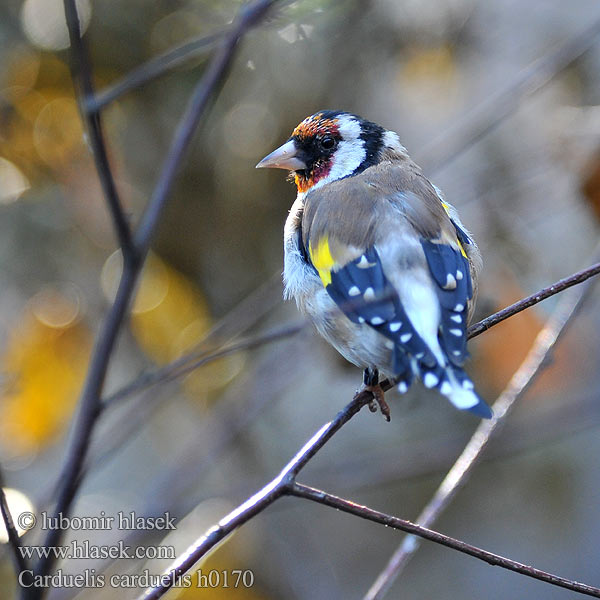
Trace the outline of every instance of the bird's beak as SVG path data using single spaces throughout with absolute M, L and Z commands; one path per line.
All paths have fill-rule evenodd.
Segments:
M 278 168 L 290 170 L 290 171 L 303 170 L 307 168 L 305 162 L 298 158 L 298 150 L 295 144 L 294 140 L 290 140 L 272 152 L 260 161 L 256 166 L 256 168 Z

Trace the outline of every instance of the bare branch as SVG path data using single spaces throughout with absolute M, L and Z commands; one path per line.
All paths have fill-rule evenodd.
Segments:
M 552 574 L 493 553 L 403 519 L 398 518 L 372 509 L 308 486 L 297 483 L 293 483 L 289 488 L 288 494 L 316 502 L 371 521 L 409 533 L 414 536 L 429 540 L 468 555 L 472 556 L 493 566 L 498 566 L 547 583 L 594 597 L 600 597 L 600 588 L 587 585 Z
M 12 553 L 17 575 L 29 569 L 28 563 L 20 551 L 19 535 L 14 524 L 4 489 L 4 480 L 2 471 L 0 469 L 0 509 L 7 533 L 9 545 Z
M 78 90 L 78 101 L 83 120 L 87 128 L 89 143 L 104 195 L 107 201 L 124 259 L 128 260 L 135 253 L 132 245 L 131 232 L 116 187 L 109 163 L 102 131 L 100 115 L 86 110 L 86 99 L 93 97 L 94 93 L 90 62 L 86 45 L 81 36 L 80 25 L 75 0 L 64 0 L 65 13 L 69 34 L 71 50 L 72 76 Z
M 223 347 L 217 350 L 194 355 L 193 357 L 187 355 L 161 368 L 143 375 L 134 381 L 107 397 L 103 401 L 103 408 L 107 408 L 123 400 L 128 397 L 151 387 L 164 384 L 186 375 L 192 371 L 218 359 L 240 351 L 258 347 L 272 342 L 292 336 L 302 330 L 306 325 L 308 321 L 302 320 L 274 328 L 264 333 Z
M 154 386 L 170 382 L 212 361 L 235 352 L 258 347 L 294 335 L 300 331 L 309 323 L 304 319 L 276 327 L 268 331 L 213 350 L 200 352 L 196 351 L 189 353 L 159 369 L 146 373 L 104 399 L 103 404 L 106 408 L 131 396 Z M 468 332 L 469 339 L 477 336 L 506 319 L 554 295 L 582 282 L 600 273 L 600 262 L 591 266 L 542 289 L 487 317 L 469 327 Z M 202 343 L 203 344 L 212 337 L 210 332 Z M 352 301 L 353 305 L 360 301 Z
M 91 112 L 97 112 L 125 94 L 142 86 L 151 81 L 160 77 L 171 70 L 193 58 L 214 48 L 221 39 L 233 31 L 230 27 L 212 34 L 195 38 L 177 47 L 172 48 L 142 64 L 114 83 L 97 93 L 95 97 L 86 98 L 86 109 Z M 291 4 L 294 0 L 278 0 L 279 5 Z
M 362 391 L 332 420 L 323 426 L 303 447 L 274 479 L 212 527 L 187 550 L 165 573 L 160 584 L 152 588 L 148 588 L 142 598 L 147 600 L 160 598 L 176 585 L 182 576 L 227 536 L 284 495 L 293 495 L 311 500 L 417 535 L 478 558 L 487 562 L 552 584 L 595 597 L 600 597 L 600 589 L 560 577 L 497 555 L 407 521 L 382 513 L 296 482 L 297 475 L 308 462 L 344 424 L 357 414 L 364 405 L 369 403 L 373 397 L 370 392 Z
M 541 301 L 584 281 L 600 273 L 600 262 L 593 265 L 559 281 L 529 296 L 524 298 L 509 306 L 485 318 L 468 328 L 468 339 L 472 338 L 482 333 L 491 327 L 527 308 L 533 306 Z
M 444 131 L 421 151 L 417 157 L 417 162 L 426 166 L 426 172 L 432 172 L 440 170 L 490 132 L 518 109 L 522 100 L 540 90 L 558 74 L 588 50 L 595 42 L 600 30 L 600 19 L 596 19 L 590 27 L 561 44 L 556 50 L 539 59 L 525 69 L 511 84 L 508 88 L 487 99 L 459 120 L 454 121 L 451 127 Z
M 53 513 L 54 517 L 70 515 L 71 508 L 80 483 L 84 464 L 91 441 L 92 433 L 100 413 L 100 397 L 111 355 L 127 311 L 134 289 L 139 270 L 136 265 L 125 262 L 123 272 L 115 300 L 102 326 L 94 347 L 80 402 L 79 408 L 68 447 L 64 464 L 58 479 L 57 499 Z M 44 547 L 57 547 L 64 533 L 60 528 L 50 528 L 44 540 Z M 36 574 L 47 575 L 53 567 L 56 557 L 50 552 L 48 557 L 40 560 L 36 568 Z M 40 587 L 39 594 L 44 591 Z
M 589 294 L 593 281 L 564 296 L 552 315 L 538 334 L 527 356 L 503 392 L 492 406 L 494 417 L 488 421 L 482 421 L 463 451 L 438 488 L 433 497 L 417 518 L 417 522 L 427 527 L 431 526 L 453 499 L 456 493 L 465 483 L 471 471 L 480 458 L 494 433 L 501 427 L 514 403 L 522 396 L 545 365 L 551 352 L 560 338 L 565 332 L 582 303 Z M 374 600 L 383 598 L 385 594 L 419 547 L 418 541 L 413 537 L 407 537 L 393 555 L 366 595 L 364 600 Z M 595 252 L 596 258 L 600 252 L 600 245 Z
M 136 246 L 143 257 L 146 253 L 152 236 L 155 230 L 176 174 L 181 166 L 182 160 L 201 116 L 216 91 L 220 86 L 234 57 L 238 42 L 248 30 L 257 24 L 266 13 L 278 0 L 257 0 L 251 4 L 242 6 L 237 19 L 229 35 L 223 38 L 221 45 L 193 93 L 183 116 L 179 123 L 171 146 L 148 207 L 143 217 L 135 236 Z
M 102 90 L 94 96 L 86 97 L 86 109 L 91 113 L 97 113 L 118 98 L 158 77 L 193 57 L 212 50 L 225 34 L 226 30 L 211 35 L 200 37 L 175 48 L 170 49 L 136 68 L 121 79 Z
M 262 345 L 268 342 L 290 336 L 302 329 L 304 322 L 288 324 L 272 329 L 268 332 L 229 345 L 225 345 L 270 312 L 281 300 L 281 293 L 274 299 L 276 289 L 281 290 L 281 276 L 279 271 L 248 296 L 214 325 L 190 352 L 160 368 L 143 374 L 103 400 L 103 408 L 107 408 L 131 396 L 154 386 L 170 382 L 209 362 L 238 351 Z
M 307 442 L 284 468 L 279 475 L 209 530 L 190 547 L 186 553 L 170 566 L 161 585 L 147 590 L 143 597 L 147 599 L 154 599 L 162 597 L 194 564 L 228 535 L 249 520 L 287 492 L 289 487 L 299 472 L 307 463 L 343 425 L 359 412 L 362 407 L 373 399 L 371 392 L 363 391 L 355 396 L 353 400 L 331 421 L 327 423 Z
M 233 59 L 238 42 L 249 28 L 257 24 L 276 0 L 258 0 L 241 8 L 234 28 L 212 60 L 205 74 L 195 88 L 187 110 L 181 119 L 154 192 L 134 240 L 136 252 L 124 264 L 123 272 L 115 300 L 104 322 L 94 348 L 80 403 L 80 407 L 73 430 L 64 465 L 59 478 L 59 487 L 53 516 L 69 516 L 83 473 L 83 469 L 91 441 L 91 437 L 101 409 L 101 394 L 112 352 L 126 314 L 145 257 L 180 163 L 188 147 L 195 129 L 201 117 Z M 50 553 L 47 557 L 40 560 L 35 573 L 44 576 L 52 570 L 56 557 Z M 77 26 L 75 33 L 80 32 L 74 0 L 65 0 L 65 11 L 69 16 L 71 28 Z M 56 547 L 62 538 L 62 529 L 49 529 L 44 542 L 45 547 Z M 72 47 L 77 54 L 83 51 L 83 46 L 80 42 Z

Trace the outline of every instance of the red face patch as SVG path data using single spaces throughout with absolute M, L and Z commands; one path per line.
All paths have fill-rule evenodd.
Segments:
M 306 118 L 296 127 L 292 133 L 292 137 L 304 138 L 305 139 L 328 135 L 339 135 L 338 121 L 337 119 L 325 118 L 322 117 L 322 113 L 316 113 L 316 114 Z
M 327 137 L 339 137 L 338 119 L 334 118 L 324 118 L 321 112 L 306 118 L 293 130 L 292 137 L 297 139 L 300 143 L 310 144 L 311 140 L 315 142 L 315 148 L 317 140 Z M 303 193 L 307 191 L 319 181 L 328 175 L 331 169 L 333 162 L 333 158 L 330 154 L 321 157 L 317 157 L 309 171 L 296 172 L 295 181 L 298 191 Z

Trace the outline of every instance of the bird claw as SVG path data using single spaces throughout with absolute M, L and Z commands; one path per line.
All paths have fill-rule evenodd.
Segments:
M 384 396 L 384 392 L 380 385 L 375 386 L 369 386 L 365 388 L 372 393 L 374 397 L 369 406 L 371 412 L 376 412 L 378 406 L 383 416 L 388 423 L 391 419 L 391 412 L 389 406 L 385 400 Z
M 378 407 L 387 422 L 390 422 L 391 418 L 391 412 L 389 406 L 385 400 L 384 396 L 384 392 L 379 383 L 379 378 L 377 370 L 365 369 L 363 381 L 364 381 L 363 390 L 369 392 L 373 395 L 373 399 L 368 404 L 369 410 L 372 412 L 376 412 Z

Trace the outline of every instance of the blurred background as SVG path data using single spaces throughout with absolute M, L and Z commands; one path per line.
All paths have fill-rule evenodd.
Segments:
M 301 0 L 285 5 L 245 38 L 223 90 L 197 133 L 162 220 L 131 316 L 112 362 L 105 395 L 120 394 L 100 422 L 75 510 L 77 516 L 170 514 L 178 518 L 176 532 L 68 531 L 65 542 L 174 548 L 178 554 L 210 526 L 272 478 L 310 436 L 348 402 L 361 382 L 361 371 L 348 364 L 307 327 L 294 336 L 221 359 L 173 381 L 123 395 L 123 386 L 191 351 L 206 351 L 243 333 L 249 335 L 298 319 L 294 304 L 281 302 L 282 227 L 296 192 L 283 173 L 253 170 L 258 160 L 284 141 L 300 120 L 322 108 L 350 110 L 397 132 L 408 150 L 457 208 L 480 245 L 485 263 L 477 319 L 588 265 L 598 237 L 600 214 L 600 40 L 467 150 L 459 151 L 473 122 L 471 110 L 508 88 L 534 62 L 600 19 L 596 0 L 419 0 L 339 1 Z M 113 295 L 121 261 L 93 163 L 86 146 L 69 71 L 68 41 L 61 0 L 2 0 L 0 8 L 0 460 L 13 512 L 48 510 L 93 341 Z M 599 291 L 584 306 L 542 376 L 522 400 L 468 484 L 435 528 L 496 553 L 590 584 L 600 585 Z M 327 599 L 362 597 L 402 538 L 402 534 L 301 500 L 285 498 L 247 524 L 206 560 L 201 570 L 252 570 L 252 588 L 171 591 L 169 598 Z M 458 412 L 444 399 L 417 386 L 405 397 L 390 393 L 391 424 L 363 409 L 308 465 L 299 480 L 399 517 L 414 519 L 479 422 L 472 415 Z M 154 56 L 227 27 L 241 3 L 231 0 L 128 1 L 80 0 L 79 8 L 100 90 Z M 205 68 L 207 53 L 199 53 L 162 76 L 111 103 L 103 114 L 111 165 L 128 214 L 135 224 L 146 204 L 188 95 Z M 574 595 L 426 542 L 388 596 L 407 600 L 427 598 L 570 598 Z M 559 297 L 554 297 L 471 341 L 470 371 L 482 395 L 491 403 L 520 363 Z M 62 562 L 63 573 L 129 574 L 160 573 L 170 560 L 77 560 Z M 53 588 L 48 598 L 134 598 L 141 590 L 107 585 L 93 589 Z M 0 551 L 0 598 L 14 598 L 15 575 L 5 543 Z M 39 524 L 23 543 L 40 543 Z M 491 124 L 503 111 L 493 110 L 484 117 Z

